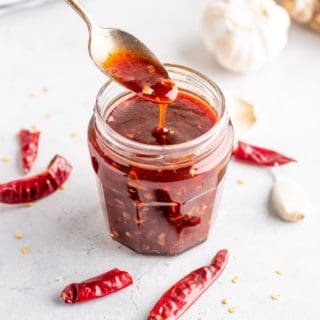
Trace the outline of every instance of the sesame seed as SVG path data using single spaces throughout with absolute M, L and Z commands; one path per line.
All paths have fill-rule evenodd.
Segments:
M 15 232 L 15 238 L 17 239 L 21 239 L 25 236 L 21 233 L 17 232 L 16 234 Z
M 48 92 L 48 88 L 47 87 L 43 87 L 42 90 L 43 93 L 47 93 Z
M 22 248 L 21 251 L 22 254 L 29 254 L 30 252 L 30 248 L 26 246 Z
M 49 119 L 52 118 L 53 114 L 49 112 L 44 115 L 45 117 L 45 118 Z
M 285 273 L 281 270 L 277 270 L 275 271 L 277 275 L 281 275 L 280 276 L 284 274 Z
M 36 93 L 32 93 L 30 94 L 31 98 L 33 98 L 34 99 L 38 97 L 38 94 Z
M 240 184 L 241 185 L 245 183 L 245 180 L 241 178 L 238 178 L 237 180 L 237 184 Z
M 236 312 L 236 307 L 230 307 L 229 309 L 228 307 L 228 312 L 232 314 Z

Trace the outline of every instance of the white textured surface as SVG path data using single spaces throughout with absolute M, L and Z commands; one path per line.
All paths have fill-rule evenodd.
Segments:
M 105 79 L 89 60 L 86 50 L 86 29 L 78 17 L 61 1 L 48 6 L 3 17 L 0 21 L 0 156 L 7 155 L 13 159 L 9 164 L 0 163 L 0 180 L 6 181 L 20 176 L 16 132 L 21 128 L 37 124 L 42 130 L 40 154 L 32 173 L 42 171 L 55 153 L 61 153 L 74 164 L 74 171 L 65 189 L 31 207 L 11 207 L 0 205 L 0 319 L 15 320 L 71 320 L 142 320 L 162 292 L 173 282 L 196 267 L 208 263 L 217 249 L 227 247 L 232 255 L 225 273 L 184 316 L 182 320 L 197 320 L 201 315 L 205 320 L 222 319 L 260 320 L 279 319 L 301 320 L 319 318 L 320 267 L 319 238 L 320 217 L 319 212 L 320 150 L 319 146 L 320 126 L 319 80 L 320 70 L 320 37 L 295 25 L 291 30 L 288 45 L 283 53 L 271 64 L 258 73 L 244 76 L 230 74 L 218 67 L 204 51 L 200 40 L 199 21 L 201 12 L 207 1 L 185 0 L 141 1 L 123 0 L 111 1 L 93 0 L 87 4 L 102 23 L 129 30 L 145 41 L 162 60 L 186 65 L 207 73 L 224 89 L 255 102 L 260 121 L 247 137 L 250 142 L 272 147 L 299 159 L 300 164 L 287 166 L 285 170 L 303 185 L 309 194 L 314 208 L 300 224 L 286 224 L 271 214 L 268 204 L 271 176 L 268 170 L 234 163 L 230 165 L 218 220 L 209 240 L 204 244 L 178 257 L 171 258 L 139 256 L 108 238 L 99 205 L 93 171 L 90 166 L 86 142 L 86 128 L 97 91 Z M 104 271 L 118 266 L 131 272 L 136 282 L 134 286 L 107 298 L 76 306 L 63 305 L 58 298 L 61 289 L 69 282 L 81 280 Z M 237 313 L 230 315 L 219 301 L 227 296 L 232 305 L 237 307 Z M 20 250 L 23 245 L 31 248 L 30 255 L 21 255 Z M 25 233 L 25 238 L 20 241 L 13 238 L 17 231 Z M 281 293 L 281 299 L 275 302 L 270 299 L 272 293 Z M 230 280 L 235 274 L 240 277 L 239 285 L 232 284 Z M 274 274 L 278 267 L 286 273 L 281 277 Z M 69 136 L 73 130 L 81 133 L 77 139 Z M 241 177 L 247 182 L 239 186 L 235 180 Z M 43 116 L 48 112 L 54 113 L 50 120 Z M 42 87 L 48 87 L 48 93 L 41 93 Z M 30 93 L 38 93 L 38 98 L 32 99 Z

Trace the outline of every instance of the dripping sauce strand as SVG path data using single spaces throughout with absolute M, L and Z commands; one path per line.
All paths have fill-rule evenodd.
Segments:
M 159 104 L 159 115 L 158 124 L 153 133 L 154 138 L 158 141 L 159 144 L 166 144 L 166 142 L 169 132 L 168 128 L 166 126 L 166 116 L 167 112 L 168 104 Z

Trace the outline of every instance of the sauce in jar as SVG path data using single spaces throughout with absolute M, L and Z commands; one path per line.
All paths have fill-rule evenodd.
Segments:
M 214 110 L 206 102 L 190 93 L 180 91 L 176 100 L 169 105 L 166 111 L 166 119 L 160 119 L 161 125 L 158 124 L 159 120 L 159 108 L 158 104 L 145 100 L 135 95 L 129 97 L 117 105 L 108 116 L 106 120 L 109 126 L 122 135 L 134 141 L 150 145 L 169 145 L 178 144 L 192 140 L 204 133 L 214 126 L 217 120 L 217 115 Z M 167 132 L 165 139 L 159 139 L 154 132 L 156 127 L 161 127 L 166 128 Z
M 169 66 L 170 75 L 179 88 L 179 94 L 175 102 L 170 103 L 164 120 L 166 132 L 155 133 L 155 128 L 159 128 L 159 107 L 157 103 L 146 101 L 139 96 L 126 92 L 113 82 L 109 83 L 101 90 L 96 107 L 96 112 L 89 125 L 89 147 L 94 169 L 97 174 L 101 200 L 113 239 L 140 253 L 151 254 L 176 255 L 206 240 L 214 217 L 224 175 L 231 155 L 233 140 L 233 131 L 224 108 L 224 100 L 219 88 L 201 75 L 189 69 L 177 66 Z

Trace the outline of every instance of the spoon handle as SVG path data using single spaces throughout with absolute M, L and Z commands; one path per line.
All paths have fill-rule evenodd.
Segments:
M 65 2 L 73 8 L 85 22 L 89 30 L 90 32 L 95 24 L 95 23 L 93 19 L 83 5 L 77 0 L 65 0 Z

